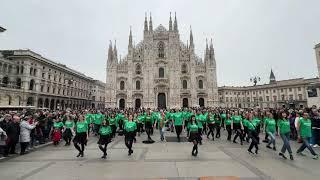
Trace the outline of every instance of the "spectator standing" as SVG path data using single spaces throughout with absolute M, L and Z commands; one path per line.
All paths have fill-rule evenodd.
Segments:
M 22 155 L 26 154 L 26 149 L 28 146 L 31 140 L 30 134 L 32 129 L 34 129 L 36 127 L 37 123 L 29 124 L 28 119 L 29 118 L 25 118 L 21 121 L 20 126 L 20 142 L 21 150 L 20 155 Z
M 17 144 L 19 140 L 20 130 L 20 117 L 18 115 L 14 115 L 13 118 L 13 120 L 9 121 L 8 125 L 7 126 L 7 130 L 6 132 L 8 137 L 7 142 L 7 153 L 14 154 L 18 154 L 15 152 L 16 144 Z

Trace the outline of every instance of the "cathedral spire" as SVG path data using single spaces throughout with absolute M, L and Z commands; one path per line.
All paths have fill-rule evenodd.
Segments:
M 269 77 L 270 81 L 270 84 L 275 83 L 276 83 L 276 79 L 273 71 L 271 68 L 270 79 Z
M 174 31 L 178 32 L 178 27 L 177 23 L 176 12 L 175 13 L 174 26 Z
M 209 59 L 212 60 L 213 60 L 214 55 L 214 51 L 212 37 L 211 39 L 210 46 Z
M 149 31 L 152 32 L 153 31 L 152 18 L 151 13 L 150 11 L 150 15 L 149 26 Z
M 194 49 L 194 45 L 193 38 L 192 29 L 190 25 L 190 49 Z
M 144 32 L 147 32 L 148 30 L 148 26 L 147 17 L 147 13 L 145 13 L 145 17 L 144 26 Z
M 131 25 L 130 27 L 129 40 L 129 45 L 127 46 L 132 47 L 133 47 L 132 40 L 132 34 Z
M 110 40 L 108 51 L 108 60 L 106 61 L 111 62 L 112 62 L 113 58 L 113 54 L 112 45 L 112 41 Z
M 169 26 L 169 31 L 172 31 L 172 24 L 171 11 L 170 13 Z
M 116 41 L 115 39 L 114 49 L 113 50 L 114 60 L 118 61 L 116 60 L 118 60 L 117 55 L 117 49 L 116 45 Z
M 206 37 L 206 43 L 205 56 L 205 61 L 209 60 L 208 59 L 209 53 L 208 42 Z

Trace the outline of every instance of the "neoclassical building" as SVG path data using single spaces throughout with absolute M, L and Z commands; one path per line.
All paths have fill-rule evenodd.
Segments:
M 252 107 L 269 108 L 279 108 L 283 107 L 294 108 L 301 108 L 315 106 L 320 107 L 320 81 L 319 76 L 314 78 L 304 79 L 305 78 L 300 78 L 284 80 L 277 81 L 275 76 L 272 70 L 271 70 L 269 83 L 261 85 L 240 87 L 226 86 L 219 87 L 219 102 L 220 106 L 225 107 L 254 108 Z M 314 49 L 315 49 L 316 60 L 318 69 L 318 76 L 320 72 L 320 44 L 316 44 Z
M 41 108 L 58 109 L 65 109 L 69 107 L 76 109 L 83 108 L 87 108 L 96 106 L 95 100 L 91 97 L 97 93 L 91 89 L 94 87 L 99 86 L 99 107 L 103 108 L 104 106 L 103 97 L 101 91 L 103 85 L 89 77 L 81 73 L 69 68 L 65 65 L 49 60 L 34 52 L 29 50 L 0 50 L 0 106 L 33 106 Z
M 137 44 L 133 44 L 132 33 L 130 28 L 128 47 L 128 54 L 122 58 L 118 58 L 117 48 L 110 43 L 108 53 L 107 65 L 106 69 L 107 73 L 106 78 L 106 107 L 118 107 L 123 108 L 127 107 L 170 108 L 174 108 L 192 106 L 218 106 L 219 101 L 216 72 L 216 64 L 213 44 L 206 45 L 204 60 L 195 54 L 195 48 L 192 31 L 190 29 L 190 37 L 187 43 L 181 42 L 176 15 L 172 21 L 170 13 L 169 23 L 168 28 L 161 24 L 154 29 L 152 19 L 150 15 L 149 22 L 145 16 L 144 25 L 143 40 Z

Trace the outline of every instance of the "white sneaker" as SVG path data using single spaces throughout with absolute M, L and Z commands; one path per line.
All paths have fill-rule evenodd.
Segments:
M 315 148 L 320 147 L 318 146 L 320 145 L 316 144 L 312 146 Z

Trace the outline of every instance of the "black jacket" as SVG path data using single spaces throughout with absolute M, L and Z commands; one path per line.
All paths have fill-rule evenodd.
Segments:
M 6 132 L 8 136 L 9 139 L 13 141 L 17 141 L 19 140 L 20 130 L 20 125 L 19 123 L 9 122 L 7 126 L 7 130 Z

